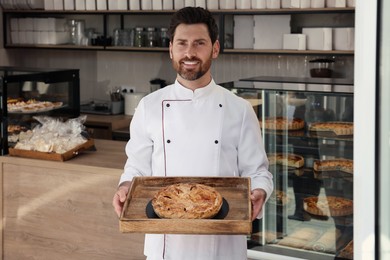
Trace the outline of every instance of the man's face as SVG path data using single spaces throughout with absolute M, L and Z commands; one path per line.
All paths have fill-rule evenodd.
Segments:
M 219 42 L 217 41 L 212 45 L 206 24 L 180 24 L 176 29 L 173 40 L 170 44 L 170 54 L 172 61 L 173 67 L 179 75 L 182 78 L 189 81 L 193 81 L 202 78 L 205 74 L 209 74 L 212 60 L 218 56 L 219 50 Z

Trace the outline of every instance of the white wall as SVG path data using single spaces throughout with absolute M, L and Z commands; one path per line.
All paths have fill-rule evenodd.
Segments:
M 372 260 L 377 259 L 375 256 L 375 228 L 376 224 L 375 217 L 375 193 L 376 187 L 375 183 L 376 175 L 376 147 L 377 143 L 376 134 L 376 100 L 376 73 L 378 68 L 376 67 L 377 47 L 376 36 L 377 38 L 377 15 L 378 1 L 356 0 L 356 29 L 355 40 L 356 44 L 355 59 L 355 68 L 356 72 L 355 79 L 354 104 L 354 195 L 354 259 L 361 260 Z

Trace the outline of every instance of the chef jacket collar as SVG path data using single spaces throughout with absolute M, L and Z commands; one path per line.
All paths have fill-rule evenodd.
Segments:
M 206 97 L 212 93 L 215 88 L 216 85 L 213 79 L 211 79 L 210 83 L 204 87 L 196 89 L 194 91 L 181 85 L 176 79 L 175 82 L 175 91 L 180 99 L 189 99 L 194 100 Z

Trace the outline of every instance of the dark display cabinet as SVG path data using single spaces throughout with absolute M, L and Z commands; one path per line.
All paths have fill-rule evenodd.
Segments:
M 8 148 L 16 143 L 23 135 L 26 132 L 33 129 L 38 123 L 33 116 L 43 115 L 62 118 L 64 119 L 78 117 L 80 113 L 79 69 L 40 69 L 9 67 L 0 67 L 0 91 L 1 99 L 0 110 L 1 118 L 1 155 L 8 154 Z
M 285 256 L 307 259 L 353 259 L 353 250 L 349 250 L 353 244 L 353 101 L 353 83 L 350 79 L 257 77 L 234 82 L 224 83 L 223 86 L 251 102 L 258 116 L 265 146 L 270 163 L 269 170 L 273 174 L 275 189 L 266 205 L 263 219 L 254 222 L 252 235 L 248 237 L 248 249 L 278 255 L 281 260 Z M 328 124 L 321 124 L 325 128 L 319 128 L 319 122 Z

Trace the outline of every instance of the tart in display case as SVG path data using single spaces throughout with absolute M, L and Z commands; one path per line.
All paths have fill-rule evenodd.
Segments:
M 254 99 L 262 101 L 252 105 L 258 117 L 265 147 L 269 160 L 269 171 L 273 174 L 275 190 L 266 206 L 263 219 L 253 221 L 252 232 L 248 237 L 248 249 L 306 259 L 349 259 L 352 254 L 351 249 L 353 238 L 353 83 L 350 79 L 320 78 L 267 77 L 256 77 L 220 84 L 234 93 L 250 101 Z

